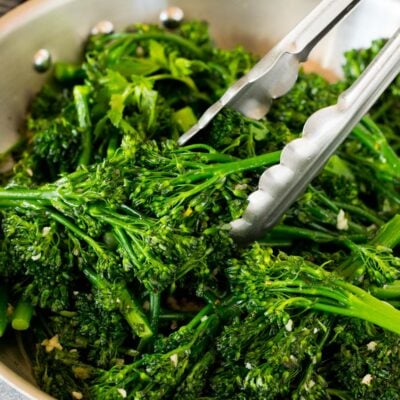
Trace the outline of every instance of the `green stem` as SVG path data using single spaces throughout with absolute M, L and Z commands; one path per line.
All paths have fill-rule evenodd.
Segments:
M 49 205 L 50 202 L 58 197 L 58 193 L 54 191 L 50 191 L 34 189 L 4 189 L 0 191 L 0 206 L 7 207 L 11 205 L 10 201 L 22 201 L 27 200 L 25 201 L 34 200 L 32 201 L 42 200 L 48 202 Z
M 151 313 L 150 321 L 152 329 L 155 334 L 157 335 L 160 316 L 160 308 L 161 296 L 159 292 L 158 291 L 156 292 L 151 292 L 150 295 L 150 315 Z
M 400 335 L 400 311 L 396 309 L 391 305 L 384 301 L 379 300 L 364 290 L 348 282 L 338 279 L 333 279 L 328 276 L 319 278 L 312 274 L 311 277 L 319 279 L 328 279 L 329 286 L 323 281 L 310 284 L 303 280 L 283 281 L 274 281 L 268 282 L 265 286 L 265 290 L 272 293 L 294 294 L 302 297 L 289 297 L 288 300 L 293 300 L 293 306 L 321 311 L 354 318 L 358 318 L 370 322 L 390 331 Z
M 79 81 L 83 80 L 86 76 L 84 69 L 79 65 L 69 63 L 57 62 L 54 66 L 54 75 L 56 80 L 63 83 L 70 83 L 75 81 Z
M 179 36 L 171 33 L 157 33 L 120 33 L 109 35 L 107 35 L 106 39 L 111 41 L 113 49 L 120 46 L 122 42 L 127 42 L 131 43 L 136 42 L 147 40 L 151 40 L 164 41 L 176 44 L 185 49 L 191 52 L 196 58 L 201 58 L 203 54 L 202 50 L 190 41 Z
M 387 141 L 385 136 L 376 124 L 369 116 L 365 116 L 360 124 L 359 124 L 353 129 L 352 134 L 364 145 L 372 152 L 379 157 L 379 160 L 383 163 L 389 166 L 389 169 L 394 176 L 400 179 L 400 159 Z
M 386 222 L 380 218 L 374 213 L 370 210 L 356 206 L 355 206 L 351 204 L 334 201 L 337 206 L 345 211 L 351 212 L 353 214 L 363 217 L 367 220 L 379 226 L 383 225 Z
M 353 400 L 355 399 L 351 395 L 346 392 L 341 390 L 327 388 L 327 392 L 330 396 L 334 396 L 341 400 Z
M 115 134 L 112 134 L 108 143 L 106 153 L 106 157 L 109 158 L 113 157 L 117 150 L 119 146 L 119 143 L 120 139 L 118 135 L 114 133 Z
M 88 86 L 75 86 L 73 89 L 73 93 L 74 101 L 78 119 L 78 124 L 82 131 L 82 149 L 78 164 L 79 165 L 83 165 L 85 166 L 90 164 L 91 157 L 92 151 L 92 132 L 91 121 L 88 102 L 89 99 L 90 89 Z
M 83 231 L 77 227 L 74 223 L 62 215 L 56 212 L 51 210 L 47 210 L 47 211 L 51 218 L 63 225 L 66 228 L 75 234 L 79 238 L 87 243 L 95 252 L 99 256 L 103 256 L 104 252 L 103 248 L 93 239 Z
M 140 270 L 143 264 L 141 260 L 145 259 L 154 266 L 163 268 L 161 267 L 165 266 L 158 259 L 151 256 L 148 251 L 144 249 L 141 241 L 137 237 L 131 230 L 127 225 L 126 231 L 117 225 L 114 229 L 115 236 L 120 245 L 126 252 L 133 266 Z M 156 290 L 149 282 L 146 287 L 149 291 Z
M 8 317 L 7 312 L 8 308 L 7 295 L 6 289 L 4 285 L 0 285 L 0 338 L 3 336 L 6 330 L 8 323 Z
M 297 227 L 298 226 L 290 226 L 282 224 L 273 228 L 264 235 L 259 241 L 263 243 L 271 241 L 276 241 L 283 240 L 290 241 L 290 245 L 293 241 L 293 239 L 308 239 L 314 242 L 319 243 L 328 243 L 332 242 L 340 244 L 345 244 L 346 239 L 355 242 L 364 242 L 367 238 L 364 234 L 360 234 L 348 235 L 346 237 L 342 237 L 342 236 L 310 229 Z
M 374 286 L 369 287 L 369 291 L 370 291 L 372 295 L 382 300 L 385 300 L 400 299 L 400 281 L 394 281 L 393 283 L 387 284 L 382 287 L 378 287 Z
M 334 235 L 299 227 L 284 225 L 283 224 L 275 227 L 264 235 L 260 242 L 262 242 L 271 238 L 271 237 L 299 238 L 309 239 L 315 242 L 320 243 L 331 242 L 338 238 L 334 236 Z
M 391 300 L 388 300 L 389 305 L 390 304 L 397 309 L 400 309 L 400 300 L 396 300 L 395 299 Z
M 380 228 L 376 235 L 369 243 L 373 246 L 380 246 L 392 249 L 400 243 L 400 214 L 396 214 L 393 218 Z M 343 277 L 347 279 L 356 279 L 361 276 L 365 268 L 364 262 L 357 252 L 351 255 L 347 260 L 338 267 L 337 272 Z M 352 243 L 348 243 L 350 250 L 353 245 Z
M 267 167 L 279 162 L 280 152 L 273 152 L 254 157 L 248 159 L 231 161 L 209 166 L 194 172 L 189 172 L 171 181 L 172 185 L 178 185 L 181 183 L 194 183 L 200 180 L 212 178 L 213 180 L 205 183 L 205 187 L 212 183 L 220 177 L 226 176 L 233 173 L 237 173 L 258 168 Z M 20 200 L 18 201 L 26 200 L 28 201 L 33 200 L 35 201 L 40 200 L 44 202 L 44 205 L 50 205 L 53 200 L 57 200 L 61 195 L 55 190 L 31 189 L 12 189 L 4 190 L 0 190 L 0 207 L 9 207 L 13 205 L 12 200 Z M 72 174 L 75 179 L 80 179 L 86 172 L 78 171 Z M 203 187 L 199 188 L 199 184 L 197 188 L 195 188 L 193 194 L 199 192 Z
M 336 214 L 335 217 L 340 210 L 339 206 L 333 201 L 331 200 L 323 193 L 310 186 L 309 190 L 329 209 L 333 211 Z M 365 227 L 359 224 L 349 221 L 348 223 L 350 228 L 359 233 L 364 233 L 365 231 Z M 336 223 L 336 219 L 334 219 L 335 225 Z M 331 219 L 333 218 L 331 218 L 327 215 L 329 219 Z
M 190 322 L 186 325 L 185 324 L 185 329 L 190 330 L 190 329 L 194 329 L 203 319 L 213 312 L 213 305 L 211 304 L 207 304 L 209 305 L 204 306 Z
M 13 313 L 11 321 L 12 329 L 20 331 L 27 330 L 30 326 L 31 319 L 33 315 L 34 309 L 32 304 L 24 300 L 20 300 L 16 306 Z
M 206 102 L 210 103 L 211 101 L 210 97 L 207 94 L 200 91 L 199 90 L 194 82 L 191 78 L 186 76 L 182 77 L 175 76 L 171 74 L 164 73 L 164 74 L 153 75 L 149 77 L 148 78 L 148 79 L 153 81 L 170 80 L 182 83 L 188 87 L 192 92 L 191 91 L 191 96 L 195 97 L 198 99 L 204 100 Z
M 318 304 L 323 303 L 327 298 L 330 305 L 331 304 L 336 304 L 340 307 L 345 307 L 348 305 L 349 301 L 347 294 L 339 292 L 336 287 L 335 289 L 327 287 L 321 286 L 308 286 L 303 282 L 299 282 L 296 287 L 290 287 L 290 283 L 275 281 L 267 287 L 268 292 L 286 293 L 295 294 L 303 296 L 307 299 L 312 300 L 314 297 Z M 282 286 L 277 285 L 275 284 L 281 284 Z
M 153 333 L 147 319 L 128 290 L 124 285 L 120 284 L 111 285 L 104 279 L 95 274 L 89 270 L 85 268 L 84 273 L 91 283 L 100 289 L 102 288 L 108 291 L 115 290 L 116 297 L 119 299 L 119 310 L 133 330 L 139 337 L 144 338 L 152 337 Z M 63 216 L 53 211 L 49 211 L 50 216 L 55 220 L 71 231 L 79 238 L 85 241 L 90 246 L 91 246 L 98 256 L 101 256 L 104 252 L 101 246 L 93 239 L 78 228 L 73 223 Z
M 371 244 L 376 245 L 387 247 L 392 249 L 400 244 L 400 214 L 396 214 L 391 220 L 381 227 L 374 239 L 372 239 Z
M 222 164 L 212 165 L 196 171 L 192 171 L 177 178 L 172 180 L 172 184 L 188 183 L 189 182 L 194 183 L 197 181 L 209 178 L 217 175 L 226 176 L 234 173 L 238 173 L 242 172 L 270 166 L 279 162 L 280 158 L 280 151 L 277 151 L 246 159 L 234 161 Z
M 184 321 L 190 319 L 191 319 L 196 315 L 192 312 L 174 312 L 161 310 L 161 312 L 159 316 L 159 320 L 164 321 Z
M 331 332 L 330 328 L 327 328 L 323 334 L 322 338 L 319 341 L 313 353 L 315 357 L 312 362 L 309 363 L 303 376 L 302 381 L 302 383 L 297 387 L 304 387 L 312 378 L 313 373 L 319 368 L 318 364 L 321 360 L 322 355 L 322 351 L 328 338 L 329 337 Z
M 347 282 L 338 280 L 337 285 L 348 291 L 352 294 L 350 299 L 354 313 L 352 316 L 368 321 L 388 330 L 400 335 L 400 311 L 396 309 L 391 305 L 384 301 L 381 301 L 362 289 Z
M 115 283 L 111 284 L 96 274 L 88 268 L 85 268 L 83 272 L 92 285 L 101 290 L 109 293 L 113 295 L 120 311 L 136 335 L 143 339 L 147 339 L 153 336 L 153 332 L 147 319 L 144 313 L 133 297 L 124 283 Z

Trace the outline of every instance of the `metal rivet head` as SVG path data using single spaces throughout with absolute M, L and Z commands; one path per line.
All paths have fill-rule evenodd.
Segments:
M 102 21 L 100 21 L 92 28 L 91 33 L 92 35 L 103 34 L 110 34 L 114 32 L 114 26 L 110 21 L 104 20 Z
M 160 20 L 163 25 L 167 28 L 172 29 L 177 28 L 182 22 L 184 18 L 184 14 L 182 9 L 178 7 L 171 6 L 164 10 L 160 13 Z
M 52 61 L 50 52 L 46 49 L 39 49 L 34 55 L 33 59 L 33 63 L 34 69 L 38 72 L 44 72 L 48 71 L 51 66 Z

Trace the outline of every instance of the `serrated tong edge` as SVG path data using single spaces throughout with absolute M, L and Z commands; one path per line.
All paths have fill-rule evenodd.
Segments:
M 317 111 L 305 123 L 301 137 L 290 142 L 283 148 L 279 164 L 267 169 L 260 177 L 258 190 L 248 197 L 248 205 L 242 218 L 231 222 L 231 233 L 237 240 L 246 242 L 256 239 L 267 229 L 279 222 L 281 216 L 306 188 L 310 181 L 318 174 L 330 157 L 336 150 L 363 116 L 400 72 L 400 27 L 359 78 L 345 91 L 339 96 L 337 104 Z
M 226 106 L 233 108 L 250 118 L 259 119 L 266 115 L 269 110 L 272 100 L 285 94 L 293 87 L 298 75 L 299 63 L 305 61 L 316 43 L 353 9 L 361 0 L 324 0 L 316 7 L 287 35 L 245 75 L 232 85 L 218 101 L 208 108 L 193 127 L 177 140 L 180 145 L 185 144 L 201 130 Z

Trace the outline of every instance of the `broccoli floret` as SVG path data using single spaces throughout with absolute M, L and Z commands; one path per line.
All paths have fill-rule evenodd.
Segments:
M 334 273 L 308 262 L 301 257 L 295 256 L 287 256 L 282 253 L 277 256 L 272 255 L 270 249 L 264 249 L 258 244 L 254 244 L 249 250 L 242 255 L 242 259 L 233 259 L 228 271 L 231 284 L 232 292 L 238 296 L 249 310 L 264 309 L 267 316 L 279 317 L 285 325 L 290 318 L 287 309 L 310 309 L 362 319 L 370 322 L 396 333 L 400 333 L 400 312 L 390 305 L 377 299 L 364 290 L 350 283 Z
M 398 360 L 400 353 L 400 339 L 398 335 L 389 332 L 366 328 L 364 324 L 354 319 L 336 327 L 335 346 L 339 347 L 331 363 L 330 386 L 341 388 L 351 399 L 373 399 L 392 400 L 400 398 L 398 377 L 400 373 Z
M 192 379 L 188 373 L 192 368 L 205 369 L 209 360 L 204 354 L 219 326 L 221 320 L 213 311 L 211 306 L 207 306 L 198 313 L 194 319 L 167 338 L 162 339 L 155 346 L 155 352 L 151 354 L 146 354 L 136 361 L 121 367 L 114 367 L 108 371 L 100 372 L 92 389 L 94 398 L 113 399 L 118 395 L 118 389 L 123 389 L 125 393 L 133 393 L 138 398 L 162 399 L 173 395 L 175 387 L 180 387 L 177 392 L 182 394 L 186 391 L 200 391 L 201 387 L 194 388 L 190 382 Z M 202 384 L 197 381 L 197 385 Z
M 7 246 L 6 250 L 7 256 L 14 261 L 6 270 L 9 279 L 21 279 L 25 280 L 23 296 L 34 304 L 44 308 L 49 308 L 56 311 L 69 307 L 71 292 L 70 286 L 72 282 L 75 269 L 75 263 L 71 252 L 72 248 L 64 232 L 62 232 L 54 221 L 49 220 L 43 213 L 30 212 L 10 213 L 5 214 L 2 223 L 4 238 L 3 244 Z
M 260 241 L 249 247 L 237 246 L 230 235 L 230 221 L 240 217 L 265 168 L 278 162 L 283 145 L 300 135 L 305 120 L 316 110 L 336 102 L 337 96 L 361 71 L 383 43 L 374 44 L 372 50 L 350 53 L 346 80 L 332 85 L 316 75 L 301 72 L 293 91 L 273 103 L 268 116 L 256 122 L 226 107 L 199 136 L 200 142 L 179 148 L 175 139 L 197 122 L 200 115 L 257 62 L 255 57 L 241 48 L 216 50 L 204 22 L 191 21 L 169 30 L 153 24 L 135 24 L 125 32 L 90 35 L 80 64 L 57 64 L 54 82 L 45 87 L 31 106 L 26 135 L 11 149 L 0 155 L 0 162 L 15 159 L 14 169 L 1 175 L 0 202 L 0 337 L 20 329 L 31 353 L 38 385 L 58 398 L 112 399 L 243 400 L 256 398 L 305 400 L 395 398 L 399 373 L 396 361 L 400 328 L 400 263 L 398 255 L 400 224 L 398 115 L 393 111 L 399 100 L 398 80 L 356 128 L 301 197 Z
M 292 132 L 299 133 L 302 131 L 305 122 L 314 112 L 322 108 L 336 103 L 338 95 L 344 90 L 345 85 L 340 82 L 337 84 L 330 84 L 323 78 L 316 74 L 306 74 L 300 70 L 298 79 L 296 83 L 289 93 L 273 102 L 268 118 L 274 121 L 279 121 L 285 123 Z

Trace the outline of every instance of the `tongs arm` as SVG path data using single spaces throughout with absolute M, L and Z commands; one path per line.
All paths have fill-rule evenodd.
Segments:
M 340 95 L 337 104 L 317 111 L 309 118 L 304 126 L 302 137 L 292 141 L 285 146 L 281 154 L 280 163 L 266 170 L 260 178 L 258 190 L 249 196 L 249 204 L 242 218 L 231 223 L 233 236 L 240 241 L 250 241 L 259 237 L 264 231 L 277 223 L 282 215 L 306 188 L 310 181 L 318 174 L 330 157 L 336 150 L 363 116 L 376 101 L 381 94 L 400 72 L 400 28 L 358 79 L 354 82 L 352 86 Z
M 266 115 L 269 110 L 272 100 L 285 94 L 292 88 L 297 79 L 299 63 L 306 60 L 310 52 L 326 33 L 342 19 L 358 4 L 361 0 L 324 0 L 309 14 L 243 77 L 230 87 L 221 98 L 208 109 L 191 129 L 180 137 L 178 141 L 181 146 L 188 141 L 209 123 L 222 108 L 226 106 L 233 108 L 250 118 L 258 119 Z

